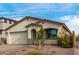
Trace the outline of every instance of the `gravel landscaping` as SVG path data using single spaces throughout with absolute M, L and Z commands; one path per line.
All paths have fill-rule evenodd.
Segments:
M 35 50 L 36 50 L 36 45 L 0 45 L 0 54 L 3 55 L 27 55 L 28 53 L 29 52 Z M 41 48 L 39 51 L 46 55 L 70 55 L 79 54 L 75 52 L 79 51 L 78 50 L 74 48 L 62 48 L 58 46 L 54 45 L 45 45 L 42 50 Z M 78 51 L 75 51 L 76 50 Z

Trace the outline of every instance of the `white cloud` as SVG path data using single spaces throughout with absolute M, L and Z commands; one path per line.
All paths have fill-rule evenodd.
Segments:
M 42 12 L 40 13 L 44 12 L 42 13 L 47 12 L 71 12 L 72 10 L 72 8 L 73 4 L 52 4 L 44 3 L 38 4 L 39 3 L 35 4 L 24 4 L 18 5 L 20 4 L 14 4 L 10 6 L 13 6 L 11 7 L 15 9 L 13 10 L 17 13 L 21 13 L 19 14 L 27 12 L 33 13 Z
M 71 22 L 75 24 L 78 24 L 79 26 L 79 18 L 76 18 L 71 21 Z
M 72 9 L 73 4 L 51 4 L 45 3 L 37 4 L 39 3 L 33 4 L 34 3 L 31 3 L 27 4 L 13 4 L 7 5 L 12 8 L 9 8 L 13 10 L 12 11 L 11 13 L 8 9 L 8 12 L 7 9 L 4 5 L 0 4 L 0 10 L 1 10 L 5 10 L 3 12 L 1 11 L 0 14 L 0 15 L 4 16 L 5 15 L 9 16 L 20 15 L 18 16 L 23 15 L 26 14 L 24 15 L 28 15 L 33 14 L 31 15 L 35 14 L 38 15 L 36 14 L 42 15 L 44 14 L 45 16 L 45 13 L 49 13 L 50 15 L 50 11 L 53 15 L 53 12 L 70 12 L 74 9 Z M 39 13 L 40 13 L 41 14 L 39 14 Z
M 76 16 L 64 16 L 59 18 L 62 20 L 64 20 L 67 25 L 70 29 L 72 32 L 74 30 L 77 36 L 78 33 L 79 35 L 79 15 L 74 15 Z
M 71 20 L 72 16 L 64 16 L 59 18 L 62 20 Z

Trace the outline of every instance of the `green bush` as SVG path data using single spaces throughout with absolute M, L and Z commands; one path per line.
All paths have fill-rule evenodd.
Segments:
M 59 37 L 58 40 L 58 45 L 64 48 L 70 48 L 71 46 L 71 42 L 69 37 L 63 36 L 65 37 Z
M 62 41 L 62 47 L 67 48 L 71 47 L 70 42 L 70 41 L 65 39 L 63 40 Z
M 58 39 L 58 45 L 61 46 L 62 46 L 62 41 L 59 37 Z

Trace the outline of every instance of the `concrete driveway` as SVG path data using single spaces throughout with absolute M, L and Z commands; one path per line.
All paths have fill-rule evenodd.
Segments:
M 0 54 L 3 55 L 26 55 L 28 52 L 29 51 L 33 49 L 35 49 L 36 45 L 0 45 Z M 72 48 L 62 48 L 58 46 L 54 45 L 45 45 L 42 51 L 41 49 L 41 53 L 42 52 L 49 55 L 73 55 L 74 53 L 74 49 Z

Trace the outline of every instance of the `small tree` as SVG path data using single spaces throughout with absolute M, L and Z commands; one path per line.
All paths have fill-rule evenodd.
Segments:
M 39 49 L 40 47 L 43 43 L 44 39 L 43 40 L 44 34 L 44 32 L 43 25 L 37 33 L 37 37 L 38 47 Z

